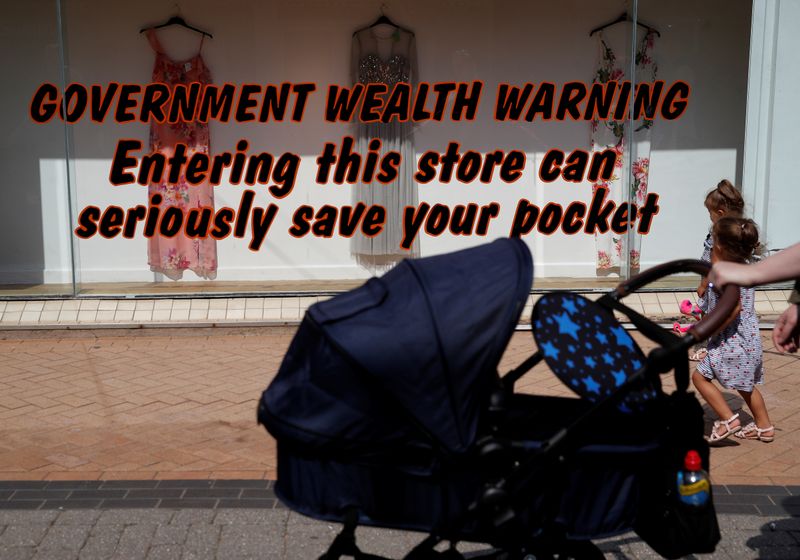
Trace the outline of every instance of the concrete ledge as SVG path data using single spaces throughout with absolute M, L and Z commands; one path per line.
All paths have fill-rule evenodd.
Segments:
M 32 300 L 0 301 L 0 330 L 71 329 L 177 327 L 254 327 L 298 325 L 308 307 L 331 296 L 295 296 L 286 297 L 216 298 L 100 299 Z M 633 310 L 660 323 L 687 322 L 687 318 L 681 316 L 678 310 L 679 302 L 684 299 L 696 300 L 696 295 L 689 292 L 648 292 L 632 294 L 622 301 Z M 763 322 L 773 322 L 789 305 L 786 300 L 789 292 L 785 290 L 765 290 L 756 292 L 755 307 Z M 531 294 L 523 310 L 520 323 L 527 325 L 534 305 L 543 294 Z M 606 292 L 577 292 L 590 299 L 595 300 Z M 619 314 L 620 321 L 625 319 Z

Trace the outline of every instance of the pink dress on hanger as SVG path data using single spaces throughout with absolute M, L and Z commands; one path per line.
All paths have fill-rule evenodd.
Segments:
M 158 232 L 148 241 L 148 261 L 151 271 L 160 273 L 175 281 L 181 279 L 185 270 L 190 270 L 202 278 L 211 279 L 216 278 L 217 264 L 216 240 L 209 236 L 204 239 L 187 237 L 183 228 L 172 238 L 161 236 Z M 197 152 L 208 154 L 210 150 L 208 124 L 197 121 L 180 121 L 175 123 L 151 121 L 150 138 L 150 150 L 170 157 L 178 143 L 187 145 L 187 159 Z M 176 84 L 211 83 L 210 73 L 201 56 L 202 40 L 197 54 L 188 60 L 174 61 L 165 54 L 154 30 L 148 30 L 147 37 L 156 54 L 152 81 L 167 84 L 172 90 Z M 164 173 L 160 182 L 150 184 L 148 190 L 148 201 L 156 194 L 160 194 L 163 200 L 159 206 L 162 214 L 170 205 L 182 209 L 185 224 L 191 208 L 214 208 L 213 186 L 206 181 L 196 185 L 190 185 L 182 172 L 177 183 L 168 183 L 168 173 Z

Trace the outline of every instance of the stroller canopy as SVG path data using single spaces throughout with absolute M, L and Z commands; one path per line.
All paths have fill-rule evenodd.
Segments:
M 501 239 L 486 245 L 432 257 L 403 261 L 381 278 L 373 278 L 359 288 L 310 307 L 275 380 L 265 392 L 262 404 L 268 412 L 267 428 L 279 439 L 284 436 L 319 446 L 326 440 L 346 442 L 388 439 L 387 431 L 396 439 L 398 430 L 422 431 L 452 453 L 466 450 L 473 443 L 480 411 L 485 408 L 497 365 L 518 321 L 531 286 L 533 265 L 527 246 L 520 239 Z M 388 418 L 390 411 L 375 404 L 384 401 L 398 405 L 408 418 Z

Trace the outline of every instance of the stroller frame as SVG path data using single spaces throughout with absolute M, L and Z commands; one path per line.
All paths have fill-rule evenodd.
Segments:
M 738 287 L 728 286 L 723 293 L 719 306 L 683 337 L 678 337 L 622 303 L 622 299 L 646 285 L 672 274 L 691 271 L 705 276 L 711 268 L 706 262 L 688 259 L 671 261 L 647 270 L 624 282 L 595 302 L 610 312 L 616 310 L 625 315 L 636 328 L 652 341 L 661 345 L 650 352 L 644 365 L 634 372 L 616 392 L 594 404 L 589 410 L 570 425 L 561 429 L 543 443 L 541 448 L 488 488 L 480 498 L 469 507 L 471 512 L 490 511 L 496 527 L 510 533 L 517 515 L 509 501 L 512 494 L 517 502 L 530 496 L 532 485 L 523 482 L 534 477 L 530 474 L 545 471 L 564 462 L 571 445 L 600 414 L 618 404 L 632 390 L 652 376 L 675 372 L 676 389 L 672 396 L 684 396 L 687 392 L 690 378 L 688 352 L 691 347 L 707 339 L 719 329 L 738 303 Z M 602 551 L 589 541 L 570 541 L 556 531 L 549 533 L 545 532 L 544 536 L 526 543 L 510 539 L 522 558 L 531 553 L 537 558 L 547 558 L 560 554 L 560 558 L 603 558 Z M 516 382 L 544 359 L 542 352 L 538 350 L 526 360 L 501 378 L 501 387 L 492 397 L 491 412 L 502 415 L 505 411 L 504 404 L 513 393 Z M 488 455 L 503 453 L 502 445 L 492 437 L 482 440 L 482 452 Z M 432 538 L 424 545 L 430 551 L 441 539 Z M 416 560 L 417 556 L 408 555 L 405 560 Z M 486 557 L 496 557 L 495 552 Z
M 483 558 L 603 558 L 602 552 L 588 539 L 572 540 L 554 523 L 558 484 L 544 494 L 537 534 L 531 535 L 521 520 L 521 512 L 536 490 L 533 480 L 543 473 L 557 473 L 580 442 L 580 438 L 604 412 L 618 405 L 630 392 L 648 381 L 660 384 L 659 375 L 675 370 L 676 390 L 670 398 L 680 399 L 686 397 L 689 381 L 688 348 L 706 339 L 719 329 L 734 309 L 738 300 L 738 287 L 727 286 L 717 307 L 682 337 L 676 336 L 620 302 L 626 296 L 654 281 L 669 275 L 684 272 L 708 274 L 709 264 L 693 260 L 678 260 L 652 268 L 624 282 L 595 302 L 609 312 L 620 311 L 645 336 L 660 345 L 648 354 L 644 363 L 610 396 L 598 400 L 568 426 L 564 426 L 542 442 L 540 447 L 521 460 L 513 455 L 512 445 L 502 437 L 499 427 L 508 412 L 516 382 L 546 357 L 538 350 L 517 367 L 498 379 L 500 385 L 490 394 L 486 421 L 475 444 L 483 475 L 488 481 L 479 496 L 462 512 L 460 525 L 465 526 L 478 521 L 492 528 L 488 542 L 496 548 Z M 356 544 L 355 531 L 359 517 L 357 508 L 351 508 L 341 516 L 345 526 L 320 560 L 335 560 L 345 555 L 366 560 L 381 558 L 360 552 Z M 433 529 L 424 540 L 405 556 L 405 560 L 422 560 L 436 558 L 463 558 L 454 548 L 459 534 L 441 534 Z M 259 409 L 259 422 L 267 424 L 269 415 L 262 403 Z M 451 548 L 441 553 L 435 548 L 445 541 L 450 541 Z

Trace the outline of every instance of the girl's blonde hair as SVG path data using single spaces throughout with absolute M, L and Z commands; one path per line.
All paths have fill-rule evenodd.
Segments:
M 704 201 L 705 206 L 709 211 L 716 212 L 720 210 L 724 211 L 725 216 L 742 217 L 744 212 L 744 200 L 739 190 L 729 181 L 725 179 L 718 183 L 717 187 L 708 193 Z
M 713 227 L 714 246 L 719 248 L 727 260 L 743 263 L 750 261 L 754 255 L 760 252 L 759 234 L 757 226 L 754 221 L 750 219 L 730 217 L 721 217 Z

